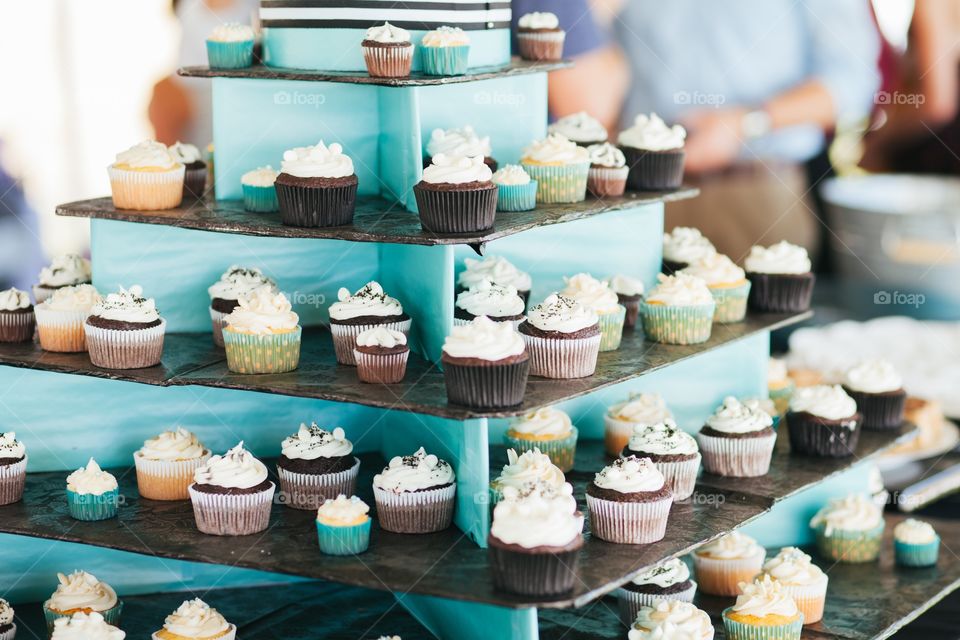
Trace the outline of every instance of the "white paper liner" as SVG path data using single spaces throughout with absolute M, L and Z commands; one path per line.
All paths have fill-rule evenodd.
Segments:
M 229 315 L 216 310 L 211 306 L 209 309 L 212 325 L 213 339 L 214 343 L 219 347 L 224 347 L 223 330 L 225 323 L 224 318 Z
M 230 624 L 230 629 L 223 635 L 216 637 L 216 640 L 235 640 L 236 634 L 237 629 L 235 625 Z M 151 640 L 161 640 L 163 639 L 159 636 L 159 632 L 156 632 L 151 635 Z M 4 640 L 1 636 L 0 640 Z
M 149 210 L 160 210 L 174 208 L 181 204 L 185 174 L 185 167 L 181 164 L 178 168 L 160 171 L 140 171 L 119 169 L 112 166 L 107 168 L 111 185 L 114 207 L 122 209 Z
M 188 486 L 193 483 L 195 470 L 204 464 L 211 456 L 209 450 L 202 457 L 188 460 L 151 460 L 135 453 L 134 459 L 138 483 L 138 491 L 142 497 L 153 500 L 169 501 L 189 499 Z
M 689 460 L 666 462 L 655 461 L 654 466 L 663 474 L 666 484 L 672 489 L 674 502 L 680 502 L 690 497 L 694 491 L 702 456 L 698 453 L 695 458 Z
M 126 369 L 145 368 L 159 364 L 162 356 L 166 321 L 161 318 L 159 325 L 142 329 L 124 330 L 99 328 L 85 323 L 86 340 L 91 363 L 99 367 L 109 369 Z
M 744 558 L 722 559 L 717 559 L 701 555 L 697 553 L 692 554 L 697 583 L 701 592 L 714 595 L 727 596 L 735 596 L 740 594 L 739 582 L 751 582 L 760 573 L 765 556 L 765 551 L 761 549 L 756 555 Z
M 278 466 L 278 473 L 280 482 L 281 492 L 278 496 L 282 504 L 300 510 L 316 510 L 328 499 L 333 499 L 342 494 L 349 497 L 355 494 L 356 482 L 360 465 L 360 460 L 354 456 L 354 463 L 349 470 L 324 474 L 305 474 L 293 472 Z
M 374 494 L 379 525 L 385 530 L 398 533 L 429 533 L 443 530 L 451 526 L 455 505 L 456 483 L 447 486 L 427 491 L 397 493 L 374 486 Z
M 14 623 L 10 623 L 12 624 L 12 628 L 3 633 L 0 633 L 0 640 L 14 640 L 17 630 L 17 625 Z
M 72 311 L 50 310 L 43 304 L 35 306 L 34 312 L 37 324 L 37 331 L 41 348 L 48 351 L 57 352 L 82 352 L 87 350 L 85 329 L 84 324 L 90 311 Z
M 407 363 L 410 353 L 409 349 L 400 353 L 390 354 L 370 354 L 354 349 L 354 353 L 357 369 L 358 379 L 362 382 L 377 384 L 381 383 L 388 384 L 400 383 L 405 375 Z
M 355 366 L 354 349 L 357 335 L 366 330 L 381 326 L 385 328 L 401 332 L 409 338 L 409 333 L 412 323 L 411 318 L 403 321 L 378 324 L 356 325 L 348 325 L 331 323 L 330 328 L 338 363 L 344 365 Z
M 670 508 L 673 503 L 672 497 L 646 502 L 616 502 L 594 497 L 587 493 L 586 498 L 590 514 L 590 529 L 593 536 L 612 543 L 631 544 L 644 544 L 659 541 L 664 537 Z
M 783 592 L 792 597 L 804 616 L 804 625 L 815 623 L 822 619 L 828 585 L 828 578 L 825 574 L 822 580 L 812 585 L 789 585 L 781 583 Z
M 595 372 L 601 339 L 600 335 L 587 338 L 559 339 L 537 337 L 521 333 L 530 355 L 530 375 L 559 379 L 580 378 L 590 376 Z
M 702 456 L 704 468 L 707 472 L 730 477 L 756 477 L 765 475 L 768 471 L 776 439 L 776 433 L 760 437 L 744 437 L 740 438 L 711 436 L 698 433 L 697 438 Z
M 633 624 L 640 609 L 645 606 L 653 606 L 657 600 L 672 601 L 692 602 L 697 588 L 696 582 L 690 580 L 691 586 L 681 592 L 660 594 L 637 593 L 621 587 L 616 591 L 621 622 L 628 628 Z
M 464 326 L 468 325 L 472 323 L 472 321 L 459 318 L 453 318 L 453 326 Z M 524 320 L 525 322 L 525 317 L 517 320 L 513 320 L 507 321 L 512 324 L 515 331 Z M 499 321 L 495 318 L 489 318 L 495 322 Z
M 209 535 L 230 536 L 250 535 L 268 529 L 270 514 L 276 485 L 271 483 L 270 489 L 253 494 L 233 495 L 199 492 L 191 484 L 189 491 L 198 530 Z
M 4 465 L 0 466 L 0 506 L 5 505 L 12 504 L 21 500 L 23 494 L 25 482 L 28 458 L 26 455 L 23 460 L 9 465 Z

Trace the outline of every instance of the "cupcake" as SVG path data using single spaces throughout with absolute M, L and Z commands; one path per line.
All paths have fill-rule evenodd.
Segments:
M 407 343 L 407 336 L 400 331 L 382 326 L 375 326 L 360 333 L 357 337 L 353 353 L 357 368 L 358 379 L 362 382 L 378 384 L 396 384 L 402 382 L 405 375 L 410 349 Z
M 682 183 L 685 154 L 684 146 L 686 135 L 685 129 L 681 125 L 668 126 L 656 113 L 636 115 L 633 126 L 619 133 L 618 146 L 624 153 L 629 172 L 627 183 L 628 188 L 638 191 L 657 191 L 672 190 L 680 187 Z
M 93 458 L 90 458 L 86 466 L 80 468 L 72 473 L 67 477 L 66 496 L 71 517 L 77 520 L 86 521 L 99 521 L 113 518 L 118 515 L 120 500 L 118 484 L 116 478 L 108 472 L 102 470 Z
M 896 525 L 893 532 L 895 559 L 897 564 L 908 567 L 926 567 L 936 565 L 938 558 L 940 543 L 940 538 L 930 524 L 910 517 Z
M 555 14 L 547 12 L 533 12 L 522 15 L 518 20 L 516 37 L 520 55 L 523 59 L 531 61 L 558 61 L 563 59 L 563 49 L 566 33 L 559 25 L 559 19 Z
M 597 119 L 591 116 L 584 110 L 561 118 L 548 126 L 548 134 L 559 134 L 574 142 L 580 146 L 588 148 L 595 145 L 600 145 L 606 142 L 608 138 L 608 131 Z
M 267 467 L 244 448 L 242 440 L 237 446 L 222 455 L 215 455 L 195 471 L 193 484 L 188 487 L 198 530 L 206 534 L 222 536 L 237 536 L 254 534 L 267 529 L 276 485 L 268 479 Z
M 332 227 L 351 224 L 354 216 L 358 181 L 351 158 L 344 154 L 342 146 L 336 142 L 326 146 L 321 139 L 315 146 L 298 147 L 285 151 L 281 163 L 281 171 L 274 181 L 281 221 L 285 225 L 303 227 Z
M 279 173 L 269 165 L 245 172 L 241 177 L 241 185 L 244 207 L 247 211 L 268 213 L 278 211 L 279 207 L 275 183 Z
M 645 288 L 642 280 L 626 275 L 618 274 L 604 279 L 607 286 L 617 294 L 619 304 L 626 309 L 625 328 L 632 328 L 636 326 L 639 315 L 640 303 L 642 301 Z
M 632 455 L 617 460 L 600 471 L 586 488 L 586 499 L 590 514 L 591 532 L 594 537 L 610 542 L 625 544 L 642 544 L 656 542 L 664 537 L 670 508 L 673 502 L 673 495 L 662 474 L 648 458 L 640 458 Z
M 761 577 L 766 576 L 782 584 L 782 591 L 793 599 L 803 615 L 805 624 L 812 624 L 822 620 L 828 581 L 828 577 L 820 568 L 811 562 L 811 557 L 796 547 L 783 547 L 776 556 L 763 563 Z
M 141 496 L 150 500 L 173 501 L 189 499 L 188 487 L 192 483 L 196 469 L 206 463 L 210 456 L 210 452 L 197 438 L 194 434 L 180 426 L 173 430 L 164 431 L 156 437 L 145 441 L 143 447 L 134 453 L 138 489 Z
M 816 276 L 811 271 L 811 264 L 806 249 L 783 241 L 768 248 L 753 246 L 744 262 L 745 274 L 752 284 L 749 296 L 749 305 L 751 309 L 764 312 L 801 312 L 809 309 Z
M 518 454 L 513 448 L 507 450 L 508 463 L 504 465 L 499 476 L 490 482 L 491 500 L 494 505 L 502 499 L 504 490 L 509 486 L 522 494 L 530 487 L 542 484 L 552 489 L 558 489 L 566 482 L 563 471 L 553 463 L 549 456 L 541 452 L 538 446 Z
M 626 313 L 626 308 L 619 304 L 619 298 L 607 283 L 600 281 L 585 273 L 581 273 L 569 278 L 564 278 L 566 286 L 560 293 L 564 296 L 571 298 L 593 311 L 597 314 L 601 334 L 600 351 L 612 351 L 618 349 L 621 342 Z
M 549 378 L 565 379 L 591 376 L 595 371 L 600 348 L 601 336 L 598 314 L 571 298 L 555 293 L 533 308 L 518 329 L 527 345 L 531 360 L 531 374 Z
M 413 58 L 414 48 L 409 31 L 387 23 L 367 28 L 361 47 L 367 70 L 370 76 L 385 78 L 402 78 L 410 75 Z
M 768 364 L 767 383 L 769 398 L 774 404 L 779 415 L 785 414 L 788 408 L 790 398 L 796 387 L 792 379 L 789 377 L 786 364 L 782 359 L 771 357 Z
M 253 58 L 255 35 L 253 28 L 248 25 L 236 23 L 224 23 L 214 28 L 206 40 L 206 44 L 209 66 L 214 69 L 238 69 L 252 66 Z
M 678 640 L 712 640 L 714 636 L 714 628 L 707 613 L 699 609 L 691 603 L 679 600 L 671 600 L 661 599 L 639 609 L 634 620 L 628 622 L 630 629 L 628 633 L 628 640 L 664 640 L 676 638 Z
M 608 455 L 618 457 L 627 445 L 636 427 L 660 424 L 668 419 L 673 419 L 673 415 L 667 407 L 662 397 L 655 393 L 630 394 L 627 400 L 611 406 L 604 415 L 605 430 L 604 434 L 605 450 Z
M 454 309 L 454 326 L 469 325 L 476 317 L 485 316 L 495 322 L 511 324 L 515 329 L 524 319 L 525 303 L 513 285 L 497 285 L 488 280 L 482 280 L 470 289 L 457 294 Z
M 853 398 L 862 417 L 863 427 L 867 429 L 882 430 L 899 428 L 904 419 L 907 395 L 903 387 L 902 380 L 899 374 L 890 362 L 882 359 L 863 361 L 846 372 L 843 388 L 849 396 Z
M 0 291 L 0 343 L 13 343 L 26 342 L 32 340 L 35 329 L 35 319 L 34 308 L 27 293 L 14 288 Z
M 75 571 L 68 575 L 58 574 L 59 585 L 49 599 L 43 603 L 43 611 L 47 622 L 48 630 L 53 630 L 57 620 L 63 620 L 58 624 L 64 627 L 73 616 L 87 616 L 99 618 L 99 622 L 114 625 L 119 624 L 123 603 L 119 600 L 115 591 L 111 586 L 99 580 L 93 575 L 84 571 Z M 79 634 L 77 635 L 64 635 L 65 638 L 78 638 L 99 637 Z
M 116 293 L 112 293 L 94 305 L 84 324 L 87 348 L 92 365 L 106 369 L 130 369 L 150 367 L 159 364 L 162 356 L 166 322 L 160 316 L 153 299 L 143 297 L 141 286 L 135 285 L 128 290 L 122 288 Z
M 512 488 L 507 489 L 507 498 L 496 505 L 488 538 L 488 552 L 494 587 L 501 591 L 528 596 L 553 596 L 569 592 L 576 584 L 579 553 L 584 544 L 582 533 L 584 518 L 578 510 L 571 485 L 565 482 L 559 489 L 551 490 L 545 487 L 520 495 Z
M 530 292 L 532 285 L 531 276 L 526 272 L 520 270 L 506 259 L 500 256 L 487 256 L 480 259 L 466 258 L 464 262 L 465 270 L 458 275 L 457 283 L 458 291 L 468 290 L 475 287 L 485 280 L 489 280 L 493 284 L 501 286 L 511 286 L 515 287 L 519 296 L 523 299 L 526 305 L 529 301 Z
M 589 151 L 559 134 L 551 134 L 545 139 L 534 142 L 523 151 L 521 164 L 525 171 L 538 183 L 537 196 L 537 203 L 557 204 L 582 202 L 586 197 L 588 174 L 591 165 Z
M 510 212 L 530 211 L 536 207 L 536 198 L 538 185 L 520 165 L 509 164 L 498 170 L 492 175 L 492 182 L 498 187 L 497 211 Z
M 685 268 L 698 261 L 716 254 L 716 250 L 713 245 L 698 229 L 689 227 L 675 227 L 670 233 L 664 233 L 662 248 L 662 272 L 668 275 Z
M 83 284 L 58 289 L 48 298 L 34 307 L 38 339 L 41 347 L 44 351 L 73 353 L 87 351 L 85 323 L 92 310 L 101 300 L 99 293 L 92 285 Z
M 316 522 L 319 546 L 323 554 L 340 556 L 361 554 L 369 548 L 371 520 L 368 514 L 369 506 L 356 496 L 348 498 L 341 493 L 334 499 L 328 499 L 318 508 Z
M 107 622 L 104 616 L 99 613 L 76 613 L 69 617 L 58 618 L 49 626 L 51 640 L 123 640 L 126 636 L 125 632 Z
M 625 191 L 629 169 L 626 165 L 626 158 L 622 151 L 610 143 L 605 143 L 589 146 L 588 151 L 591 165 L 588 174 L 588 190 L 597 197 L 616 196 L 622 196 Z
M 495 322 L 485 316 L 479 316 L 466 325 L 454 326 L 446 339 L 442 348 L 441 359 L 449 402 L 477 409 L 498 409 L 520 405 L 523 401 L 530 368 L 530 359 L 524 340 L 510 322 Z
M 716 302 L 706 283 L 699 278 L 681 273 L 671 276 L 658 274 L 658 283 L 649 293 L 639 307 L 644 331 L 648 339 L 660 343 L 679 345 L 700 344 L 710 339 L 716 306 Z
M 733 606 L 726 609 L 722 612 L 726 640 L 800 640 L 804 616 L 791 596 L 784 592 L 782 585 L 768 576 L 740 585 L 741 592 Z
M 432 162 L 432 157 L 441 154 L 451 158 L 473 157 L 482 156 L 485 164 L 490 168 L 491 172 L 497 171 L 498 163 L 492 156 L 492 149 L 489 136 L 479 136 L 471 125 L 467 125 L 461 128 L 451 128 L 447 129 L 437 128 L 432 131 L 426 145 L 423 166 L 425 170 Z
M 521 454 L 536 449 L 547 455 L 553 463 L 564 472 L 570 471 L 574 465 L 578 431 L 566 413 L 553 407 L 545 407 L 534 411 L 528 412 L 511 422 L 504 438 L 505 445 Z
M 38 278 L 38 284 L 33 286 L 33 293 L 36 304 L 40 304 L 52 296 L 55 291 L 62 288 L 75 286 L 83 284 L 91 284 L 92 280 L 90 261 L 77 254 L 63 254 L 55 258 L 50 265 L 41 269 Z
M 850 494 L 845 497 L 830 500 L 828 504 L 819 510 L 809 523 L 815 534 L 819 553 L 825 558 L 836 562 L 853 563 L 871 562 L 876 560 L 880 551 L 885 523 L 881 508 L 876 505 L 872 499 L 862 494 Z
M 163 628 L 152 634 L 152 640 L 235 640 L 237 629 L 235 625 L 228 622 L 216 609 L 212 608 L 200 599 L 196 599 L 184 601 L 175 611 L 166 617 Z
M 446 76 L 464 75 L 467 71 L 470 47 L 470 39 L 466 32 L 458 27 L 442 26 L 437 29 L 427 32 L 422 39 L 420 45 L 421 64 L 423 73 L 427 75 Z
M 861 417 L 857 410 L 857 404 L 843 389 L 840 385 L 817 385 L 798 389 L 791 398 L 786 418 L 789 429 L 791 452 L 815 456 L 840 458 L 854 455 L 859 437 Z
M 691 579 L 689 569 L 682 559 L 671 558 L 639 574 L 616 591 L 621 622 L 626 626 L 630 626 L 636 619 L 641 607 L 654 607 L 658 601 L 671 601 L 692 602 L 697 584 Z
M 707 472 L 723 476 L 738 477 L 754 477 L 763 476 L 768 472 L 776 439 L 772 417 L 758 407 L 745 404 L 729 395 L 713 414 L 706 420 L 706 424 L 696 436 L 703 456 L 704 468 Z
M 256 290 L 263 286 L 269 286 L 277 293 L 277 286 L 274 280 L 266 276 L 258 268 L 248 268 L 234 265 L 221 275 L 220 279 L 207 289 L 209 295 L 211 299 L 210 313 L 213 329 L 213 340 L 219 347 L 224 347 L 223 334 L 224 318 L 236 310 L 239 306 L 239 299 L 248 296 Z
M 27 458 L 26 449 L 22 442 L 16 439 L 15 431 L 14 432 L 0 433 L 0 506 L 16 503 L 22 499 L 26 476 Z M 4 640 L 1 631 L 0 640 Z
M 282 503 L 297 509 L 315 511 L 328 499 L 336 498 L 339 494 L 354 495 L 360 462 L 353 454 L 353 443 L 346 438 L 344 430 L 338 427 L 330 431 L 322 430 L 315 422 L 309 427 L 302 423 L 298 432 L 283 440 L 277 467 L 281 490 Z
M 353 351 L 356 344 L 356 337 L 366 330 L 379 327 L 401 332 L 409 338 L 411 320 L 398 300 L 386 294 L 379 283 L 371 281 L 352 295 L 347 288 L 340 288 L 338 292 L 338 301 L 330 306 L 329 311 L 331 332 L 337 360 L 341 364 L 355 366 L 356 362 Z
M 413 455 L 393 457 L 382 472 L 374 476 L 373 485 L 378 520 L 382 529 L 397 533 L 422 534 L 445 530 L 451 525 L 455 507 L 456 479 L 452 465 L 434 455 L 429 454 L 421 447 Z
M 724 254 L 715 253 L 709 256 L 703 257 L 681 270 L 680 273 L 700 278 L 706 283 L 716 303 L 714 322 L 721 323 L 741 322 L 746 315 L 748 295 L 752 284 L 746 279 L 745 272 Z
M 651 424 L 635 425 L 633 433 L 622 453 L 622 457 L 635 456 L 649 459 L 664 476 L 667 486 L 672 492 L 674 501 L 678 502 L 687 499 L 693 494 L 700 465 L 701 457 L 694 437 L 682 431 L 670 417 L 665 417 L 662 421 Z
M 0 640 L 14 640 L 17 630 L 17 626 L 14 621 L 15 615 L 13 607 L 5 600 L 0 597 Z
M 166 145 L 152 140 L 146 140 L 127 150 L 117 154 L 115 162 L 107 168 L 111 185 L 113 205 L 118 209 L 128 209 L 152 211 L 176 208 L 181 204 L 183 198 L 185 167 L 170 152 Z
M 692 554 L 698 587 L 702 593 L 721 596 L 734 596 L 740 594 L 739 583 L 752 580 L 760 571 L 765 558 L 765 550 L 753 538 L 735 531 L 699 548 Z
M 299 363 L 302 333 L 298 315 L 292 309 L 290 302 L 283 293 L 277 292 L 271 284 L 264 284 L 238 299 L 238 306 L 223 318 L 224 326 L 222 330 L 228 369 L 233 372 L 244 374 L 285 373 L 295 370 Z
M 421 225 L 424 231 L 445 234 L 467 233 L 485 231 L 493 228 L 497 209 L 498 187 L 492 181 L 492 172 L 481 156 L 465 157 L 450 156 L 443 153 L 432 156 L 430 166 L 423 170 L 422 179 L 413 188 L 417 203 Z
M 200 200 L 205 196 L 208 169 L 198 148 L 193 145 L 177 141 L 174 145 L 169 146 L 168 150 L 173 158 L 185 167 L 183 194 L 183 200 Z

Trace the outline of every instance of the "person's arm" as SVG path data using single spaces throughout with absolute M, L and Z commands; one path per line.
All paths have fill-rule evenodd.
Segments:
M 170 145 L 185 138 L 184 133 L 195 115 L 190 96 L 174 76 L 163 79 L 155 85 L 148 109 L 148 117 L 155 130 L 155 139 L 165 144 Z

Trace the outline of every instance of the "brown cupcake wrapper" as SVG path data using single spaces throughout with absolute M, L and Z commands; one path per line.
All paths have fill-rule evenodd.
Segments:
M 413 319 L 408 319 L 402 321 L 378 324 L 358 325 L 348 325 L 331 323 L 330 328 L 332 336 L 337 360 L 340 365 L 356 366 L 356 362 L 354 352 L 356 344 L 356 337 L 365 330 L 381 326 L 385 328 L 401 332 L 409 338 L 409 334 Z
M 213 341 L 215 345 L 222 348 L 224 347 L 223 330 L 226 325 L 225 318 L 229 314 L 225 314 L 211 307 L 209 310 L 211 318 Z
M 371 77 L 396 78 L 406 77 L 410 75 L 413 57 L 414 46 L 405 46 L 379 47 L 362 46 L 362 51 L 368 73 Z
M 488 556 L 495 588 L 499 590 L 520 595 L 539 597 L 546 597 L 560 595 L 571 591 L 576 584 L 580 548 L 556 553 L 527 553 L 500 548 L 491 543 L 488 548 Z
M 162 355 L 166 322 L 161 318 L 160 325 L 143 329 L 127 330 L 107 329 L 84 324 L 86 340 L 91 363 L 98 367 L 108 369 L 131 369 L 151 367 L 160 363 Z
M 26 312 L 10 312 L 0 311 L 0 343 L 15 343 L 26 342 L 32 340 L 34 334 L 36 323 L 34 311 Z
M 567 379 L 587 377 L 594 374 L 600 349 L 601 335 L 585 338 L 563 339 L 544 338 L 521 334 L 526 344 L 530 359 L 530 374 L 555 379 Z
M 468 233 L 488 230 L 494 228 L 498 193 L 498 188 L 494 185 L 486 189 L 457 190 L 443 191 L 424 188 L 417 184 L 414 188 L 421 224 L 425 231 L 444 234 Z
M 525 60 L 534 61 L 558 61 L 563 59 L 563 51 L 566 34 L 562 29 L 557 31 L 527 32 L 517 32 L 517 39 L 519 55 Z
M 624 153 L 629 170 L 627 185 L 631 190 L 644 191 L 660 191 L 677 189 L 682 185 L 685 154 L 684 148 L 658 151 L 638 149 L 627 146 L 619 146 L 620 150 Z
M 646 544 L 664 539 L 669 512 L 673 502 L 672 496 L 649 502 L 620 502 L 602 499 L 592 496 L 588 492 L 586 499 L 590 515 L 590 529 L 593 536 L 609 542 L 621 544 Z
M 183 191 L 183 200 L 199 200 L 203 198 L 206 190 L 206 184 L 208 172 L 206 165 L 198 168 L 187 168 L 185 171 Z
M 35 312 L 38 338 L 42 349 L 53 352 L 74 353 L 87 351 L 85 327 L 85 321 L 89 313 L 85 311 L 67 311 L 47 310 L 42 304 L 35 307 Z
M 906 392 L 876 394 L 857 391 L 844 386 L 844 390 L 855 400 L 859 412 L 861 416 L 863 429 L 872 430 L 890 430 L 898 428 L 903 422 L 905 414 Z
M 25 483 L 28 458 L 26 455 L 23 460 L 12 464 L 0 466 L 0 506 L 12 504 L 20 501 L 23 495 Z
M 426 491 L 396 493 L 374 486 L 374 494 L 378 521 L 382 529 L 397 533 L 419 534 L 437 532 L 449 528 L 452 523 L 455 506 L 456 484 Z
M 306 474 L 293 472 L 281 467 L 277 468 L 281 491 L 278 496 L 283 505 L 302 510 L 316 510 L 328 499 L 335 499 L 340 495 L 351 496 L 355 494 L 356 488 L 356 480 L 359 472 L 360 462 L 355 456 L 354 463 L 349 470 L 323 474 Z
M 809 309 L 816 278 L 813 273 L 799 274 L 768 274 L 747 272 L 746 275 L 751 284 L 748 301 L 749 308 L 756 311 L 777 312 L 801 312 Z
M 342 226 L 352 224 L 354 214 L 358 186 L 356 182 L 352 184 L 339 187 L 309 187 L 289 185 L 278 182 L 275 184 L 281 221 L 284 225 L 310 228 Z
M 205 534 L 223 536 L 238 536 L 249 535 L 266 530 L 269 526 L 270 514 L 276 487 L 273 483 L 268 490 L 253 494 L 233 495 L 198 492 L 191 484 L 189 491 L 198 530 Z
M 616 592 L 620 619 L 628 629 L 633 624 L 640 609 L 646 606 L 653 606 L 658 600 L 692 602 L 697 588 L 697 583 L 690 579 L 691 585 L 683 591 L 675 593 L 664 593 L 660 594 L 640 593 L 623 588 L 619 588 Z
M 590 192 L 597 197 L 616 196 L 621 196 L 625 193 L 629 168 L 627 167 L 612 168 L 606 167 L 590 167 L 588 174 L 588 178 L 587 187 Z
M 135 466 L 139 493 L 143 498 L 161 501 L 176 501 L 189 499 L 189 486 L 193 483 L 195 470 L 204 464 L 211 457 L 208 453 L 202 457 L 190 460 L 168 461 L 146 459 L 139 455 L 134 455 Z
M 822 457 L 840 458 L 852 456 L 856 449 L 860 432 L 860 417 L 857 413 L 852 417 L 853 429 L 842 426 L 825 424 L 815 417 L 808 414 L 793 412 L 788 412 L 786 416 L 787 426 L 792 453 Z
M 636 327 L 638 322 L 640 306 L 640 300 L 626 300 L 622 297 L 619 297 L 619 304 L 625 307 L 626 311 L 625 322 L 625 327 L 630 328 Z
M 740 595 L 739 582 L 751 582 L 761 570 L 765 557 L 765 553 L 759 553 L 754 556 L 745 558 L 717 559 L 704 556 L 692 553 L 697 584 L 700 591 L 707 594 L 722 596 L 735 596 Z
M 661 272 L 667 275 L 672 275 L 688 266 L 688 263 L 674 261 L 666 259 L 663 259 L 661 265 Z
M 769 436 L 736 438 L 734 437 L 718 437 L 697 433 L 697 438 L 705 471 L 718 475 L 732 477 L 756 477 L 766 475 L 769 469 L 776 438 L 775 432 Z
M 402 382 L 405 375 L 407 363 L 410 354 L 409 349 L 400 353 L 379 355 L 364 353 L 355 349 L 353 353 L 357 368 L 357 375 L 361 382 L 376 384 L 396 384 Z
M 510 364 L 486 366 L 464 366 L 447 363 L 443 363 L 448 402 L 476 409 L 495 409 L 511 407 L 522 404 L 530 369 L 530 358 Z

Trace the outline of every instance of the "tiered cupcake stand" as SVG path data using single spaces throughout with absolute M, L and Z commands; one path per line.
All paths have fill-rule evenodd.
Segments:
M 94 285 L 103 290 L 140 283 L 169 323 L 163 364 L 146 370 L 106 371 L 92 367 L 85 354 L 47 354 L 32 344 L 0 346 L 0 414 L 5 429 L 21 432 L 31 449 L 25 501 L 0 509 L 0 574 L 15 601 L 41 600 L 52 588 L 54 572 L 84 568 L 113 585 L 125 600 L 127 637 L 145 637 L 177 603 L 186 589 L 202 594 L 240 628 L 240 638 L 374 638 L 387 633 L 418 637 L 473 639 L 625 638 L 609 594 L 643 569 L 744 526 L 768 546 L 808 542 L 806 522 L 827 497 L 866 487 L 865 462 L 912 433 L 910 425 L 891 433 L 864 432 L 854 457 L 842 460 L 792 458 L 782 437 L 769 475 L 749 481 L 702 475 L 693 499 L 673 506 L 665 540 L 643 546 L 615 545 L 586 537 L 576 587 L 568 595 L 544 600 L 494 591 L 484 548 L 489 524 L 488 483 L 505 461 L 501 438 L 511 415 L 554 404 L 571 414 L 581 433 L 575 468 L 568 475 L 582 501 L 584 484 L 603 466 L 603 413 L 609 405 L 641 389 L 661 392 L 683 426 L 696 427 L 726 395 L 764 396 L 770 331 L 806 319 L 808 315 L 749 314 L 745 322 L 715 326 L 711 340 L 698 346 L 667 346 L 645 341 L 641 331 L 627 331 L 620 350 L 601 354 L 596 375 L 582 380 L 530 379 L 524 404 L 508 411 L 478 411 L 447 404 L 438 351 L 452 324 L 455 274 L 464 257 L 484 253 L 503 255 L 534 276 L 533 299 L 542 298 L 575 272 L 638 274 L 651 286 L 659 269 L 664 200 L 695 196 L 695 191 L 637 194 L 498 216 L 494 232 L 442 238 L 420 231 L 410 189 L 420 176 L 424 135 L 434 128 L 470 124 L 490 135 L 499 162 L 516 162 L 524 145 L 546 133 L 546 73 L 555 66 L 515 63 L 507 69 L 481 70 L 460 78 L 383 80 L 357 75 L 256 68 L 229 72 L 187 68 L 182 75 L 213 77 L 218 198 L 163 212 L 116 211 L 108 198 L 63 205 L 58 214 L 91 218 Z M 316 546 L 312 514 L 275 505 L 269 531 L 244 538 L 215 538 L 197 532 L 189 504 L 140 500 L 130 468 L 132 452 L 159 430 L 183 423 L 218 453 L 242 439 L 261 458 L 278 455 L 280 440 L 306 420 L 345 428 L 362 460 L 357 493 L 372 505 L 371 478 L 389 458 L 423 446 L 454 464 L 459 482 L 455 527 L 426 536 L 390 534 L 374 527 L 370 551 L 354 558 L 322 556 Z M 210 339 L 206 287 L 231 263 L 259 266 L 280 282 L 306 325 L 319 325 L 338 288 L 377 279 L 413 318 L 413 353 L 404 383 L 386 387 L 359 383 L 354 369 L 336 365 L 330 337 L 321 326 L 305 332 L 300 368 L 289 374 L 256 376 L 232 374 Z M 282 226 L 275 215 L 246 213 L 238 199 L 242 172 L 278 160 L 284 149 L 321 140 L 342 142 L 360 174 L 361 200 L 353 227 L 306 230 Z M 957 557 L 943 552 L 940 567 L 902 574 L 885 555 L 878 565 L 832 567 L 826 618 L 805 632 L 813 638 L 881 638 L 959 585 Z M 117 520 L 89 524 L 69 519 L 64 498 L 64 476 L 92 456 L 115 471 L 125 500 Z M 960 546 L 960 527 L 935 522 L 946 546 Z M 294 578 L 320 579 L 324 583 L 289 583 Z M 702 601 L 716 615 L 723 603 Z

